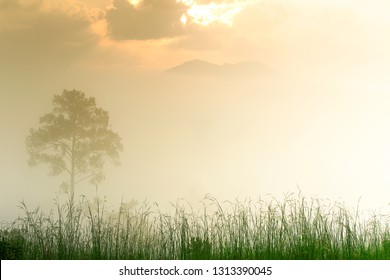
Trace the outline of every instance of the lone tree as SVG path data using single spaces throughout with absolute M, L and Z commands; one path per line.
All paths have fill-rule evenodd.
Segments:
M 64 90 L 62 95 L 55 95 L 52 101 L 54 107 L 52 112 L 45 115 L 40 118 L 40 127 L 37 129 L 31 129 L 26 139 L 27 150 L 29 157 L 28 162 L 30 166 L 35 166 L 41 163 L 49 164 L 50 170 L 50 175 L 57 175 L 64 173 L 69 174 L 69 180 L 64 182 L 70 189 L 71 200 L 73 201 L 74 195 L 74 186 L 81 181 L 88 179 L 92 183 L 98 183 L 104 178 L 102 170 L 106 159 L 110 160 L 114 165 L 119 165 L 119 152 L 123 149 L 120 137 L 112 131 L 109 125 L 109 117 L 108 112 L 96 107 L 95 99 L 92 97 L 87 98 L 84 93 L 76 90 Z

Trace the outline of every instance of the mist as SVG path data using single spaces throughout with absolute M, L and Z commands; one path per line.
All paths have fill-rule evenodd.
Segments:
M 60 94 L 63 89 L 78 89 L 95 98 L 98 106 L 109 112 L 112 128 L 121 136 L 124 147 L 119 168 L 105 164 L 106 179 L 96 187 L 86 182 L 76 185 L 75 197 L 92 199 L 96 196 L 106 199 L 109 208 L 114 209 L 124 202 L 133 200 L 158 204 L 161 209 L 166 210 L 179 199 L 183 199 L 196 208 L 205 195 L 209 194 L 221 201 L 230 200 L 283 198 L 285 194 L 301 192 L 306 196 L 345 202 L 348 206 L 369 209 L 380 209 L 388 206 L 390 176 L 387 171 L 390 161 L 388 124 L 390 120 L 387 110 L 389 101 L 387 84 L 378 82 L 354 81 L 308 77 L 300 79 L 283 76 L 262 79 L 240 78 L 228 80 L 220 77 L 172 74 L 166 72 L 137 74 L 85 72 L 73 76 L 68 73 L 67 79 L 57 76 L 43 86 L 39 81 L 26 79 L 25 83 L 2 83 L 1 124 L 2 135 L 1 142 L 2 155 L 0 163 L 2 172 L 0 185 L 2 194 L 1 220 L 13 220 L 19 213 L 18 206 L 23 199 L 32 209 L 38 205 L 43 209 L 52 209 L 55 197 L 65 198 L 67 194 L 59 187 L 65 176 L 49 177 L 47 166 L 28 168 L 25 141 L 30 128 L 37 128 L 39 117 L 51 111 L 51 100 L 54 94 Z
M 167 10 L 162 11 L 157 2 L 146 9 L 124 0 L 81 1 L 63 0 L 61 6 L 55 1 L 0 1 L 0 192 L 0 219 L 11 222 L 22 212 L 18 207 L 23 200 L 31 208 L 52 209 L 55 198 L 66 199 L 67 195 L 59 186 L 66 176 L 50 177 L 48 166 L 28 167 L 25 141 L 30 129 L 38 127 L 40 117 L 52 110 L 52 97 L 66 90 L 76 89 L 95 99 L 98 107 L 108 111 L 112 128 L 122 139 L 124 149 L 120 156 L 121 165 L 115 168 L 107 162 L 104 172 L 107 178 L 97 186 L 82 182 L 75 187 L 76 198 L 105 198 L 110 209 L 115 209 L 123 202 L 133 201 L 155 203 L 164 210 L 179 199 L 187 201 L 195 208 L 207 193 L 219 200 L 283 198 L 287 194 L 300 192 L 305 196 L 344 202 L 350 207 L 366 209 L 387 209 L 390 201 L 390 132 L 389 95 L 388 74 L 390 57 L 388 51 L 390 45 L 388 12 L 390 8 L 386 1 L 378 0 L 368 6 L 365 1 L 329 1 L 322 3 L 307 1 L 229 1 L 238 13 L 230 13 L 220 0 L 219 17 L 213 16 L 209 1 L 201 1 L 205 9 L 210 8 L 210 18 L 201 24 L 202 14 L 191 12 L 191 3 L 166 0 Z M 273 70 L 275 75 L 241 72 L 220 75 L 172 73 L 165 71 L 196 58 L 219 66 L 253 62 L 260 63 Z M 180 21 L 183 15 L 187 17 L 185 23 Z

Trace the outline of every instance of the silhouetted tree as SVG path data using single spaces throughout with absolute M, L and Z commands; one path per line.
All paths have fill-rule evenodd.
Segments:
M 76 90 L 64 90 L 62 95 L 55 95 L 52 101 L 54 107 L 52 112 L 41 117 L 39 122 L 40 126 L 38 129 L 31 129 L 26 141 L 29 158 L 28 162 L 31 167 L 44 162 L 50 166 L 50 175 L 57 175 L 66 172 L 69 176 L 69 180 L 63 183 L 70 187 L 71 200 L 73 201 L 74 195 L 74 186 L 82 180 L 89 179 L 91 183 L 98 183 L 104 178 L 102 170 L 106 159 L 110 160 L 114 164 L 119 164 L 119 153 L 122 149 L 121 140 L 117 133 L 114 133 L 109 126 L 109 117 L 108 112 L 96 107 L 95 99 L 92 97 L 87 98 L 84 93 Z

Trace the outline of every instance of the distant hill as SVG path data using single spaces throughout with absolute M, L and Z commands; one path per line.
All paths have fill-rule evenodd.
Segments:
M 165 72 L 171 73 L 182 74 L 194 75 L 209 76 L 236 77 L 238 78 L 251 77 L 272 76 L 277 75 L 276 71 L 269 68 L 265 65 L 259 62 L 253 61 L 242 62 L 235 64 L 225 64 L 221 65 L 209 63 L 209 62 L 197 59 L 195 59 L 183 63 L 179 65 L 169 69 Z

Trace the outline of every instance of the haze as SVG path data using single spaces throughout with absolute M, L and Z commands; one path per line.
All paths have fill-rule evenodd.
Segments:
M 97 105 L 109 112 L 112 127 L 122 138 L 124 146 L 120 167 L 106 166 L 106 179 L 99 187 L 99 195 L 106 198 L 110 205 L 133 200 L 155 202 L 166 206 L 182 197 L 195 204 L 208 193 L 220 200 L 250 197 L 254 199 L 271 195 L 279 197 L 288 192 L 302 191 L 303 195 L 344 201 L 354 207 L 360 198 L 362 207 L 373 209 L 386 208 L 390 201 L 390 101 L 388 77 L 390 61 L 390 35 L 389 2 L 382 0 L 367 1 L 251 0 L 187 1 L 165 0 L 154 1 L 100 0 L 0 0 L 0 162 L 1 220 L 12 220 L 19 214 L 18 203 L 23 199 L 32 207 L 51 208 L 55 197 L 64 195 L 59 186 L 64 177 L 48 177 L 48 167 L 28 168 L 25 141 L 30 128 L 37 128 L 39 117 L 51 111 L 51 98 L 65 89 L 76 89 L 96 98 Z M 272 75 L 260 75 L 237 71 L 234 75 L 210 75 L 202 73 L 170 73 L 165 71 L 195 58 L 218 65 L 233 64 L 248 61 L 261 63 L 274 71 Z M 95 196 L 95 187 L 85 183 L 76 186 L 76 195 Z

